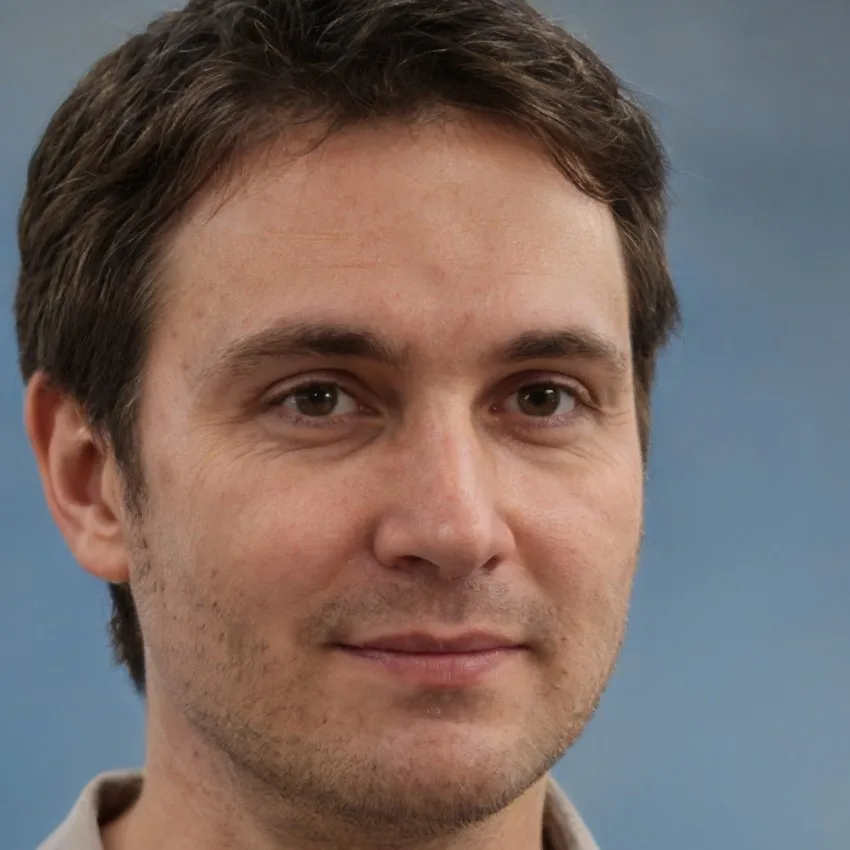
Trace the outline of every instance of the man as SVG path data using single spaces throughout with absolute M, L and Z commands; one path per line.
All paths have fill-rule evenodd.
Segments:
M 28 430 L 52 514 L 80 565 L 111 585 L 114 648 L 147 703 L 147 754 L 144 772 L 98 776 L 44 847 L 57 850 L 405 848 L 409 850 L 586 850 L 597 845 L 548 772 L 579 735 L 599 702 L 621 646 L 640 539 L 651 386 L 656 357 L 678 317 L 663 246 L 665 160 L 651 124 L 593 52 L 517 0 L 193 0 L 95 64 L 54 117 L 33 159 L 20 221 L 21 268 L 16 306 Z

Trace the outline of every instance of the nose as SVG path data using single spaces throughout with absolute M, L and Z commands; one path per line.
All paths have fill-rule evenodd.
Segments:
M 378 522 L 374 543 L 375 554 L 381 564 L 391 569 L 424 571 L 446 580 L 462 579 L 479 570 L 491 569 L 510 556 L 514 546 L 513 534 L 499 511 L 501 494 L 495 492 L 494 458 L 488 454 L 472 424 L 460 416 L 453 422 L 444 421 L 422 428 L 394 448 L 387 470 L 387 505 Z

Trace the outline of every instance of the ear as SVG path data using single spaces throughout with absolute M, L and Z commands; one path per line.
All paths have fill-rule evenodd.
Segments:
M 28 384 L 25 397 L 25 427 L 35 454 L 49 510 L 77 561 L 92 575 L 112 583 L 129 582 L 129 548 L 122 519 L 125 515 L 120 477 L 113 457 L 92 432 L 77 401 L 55 389 L 43 373 L 37 373 Z

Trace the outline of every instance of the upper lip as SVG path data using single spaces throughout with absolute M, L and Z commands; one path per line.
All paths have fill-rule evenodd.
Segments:
M 438 653 L 483 651 L 504 648 L 516 648 L 522 645 L 518 641 L 493 633 L 478 631 L 449 636 L 441 636 L 424 632 L 415 632 L 382 636 L 344 644 L 346 646 L 357 648 L 404 652 Z

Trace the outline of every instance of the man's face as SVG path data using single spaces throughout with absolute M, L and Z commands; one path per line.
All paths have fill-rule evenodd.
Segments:
M 614 221 L 606 208 L 577 192 L 532 144 L 490 125 L 454 124 L 417 127 L 376 126 L 345 130 L 303 158 L 267 149 L 244 162 L 231 186 L 198 198 L 175 234 L 163 268 L 167 295 L 151 344 L 139 425 L 148 498 L 136 529 L 133 584 L 146 644 L 151 709 L 184 721 L 202 741 L 295 800 L 361 819 L 426 823 L 437 812 L 462 821 L 496 811 L 538 781 L 577 736 L 603 691 L 621 642 L 641 530 L 642 468 L 632 381 L 627 285 Z M 400 635 L 458 636 L 471 631 L 496 635 L 515 648 L 496 652 L 480 670 L 472 655 L 426 659 L 345 649 Z M 358 336 L 328 344 L 338 330 L 369 334 L 401 361 L 373 359 Z M 522 334 L 557 338 L 544 344 L 502 350 Z M 314 352 L 303 336 L 325 345 Z

